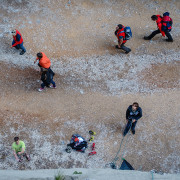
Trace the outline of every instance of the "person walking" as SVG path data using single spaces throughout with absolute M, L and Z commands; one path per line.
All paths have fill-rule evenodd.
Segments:
M 19 140 L 19 137 L 15 137 L 14 139 L 14 143 L 12 145 L 13 153 L 15 157 L 18 162 L 21 162 L 22 160 L 21 156 L 26 157 L 27 160 L 30 161 L 30 156 L 26 154 L 28 153 L 25 152 L 25 147 L 26 149 L 25 144 L 23 141 Z
M 118 49 L 121 49 L 125 51 L 126 55 L 127 54 L 131 51 L 131 49 L 125 46 L 125 43 L 128 41 L 126 39 L 125 28 L 122 24 L 118 24 L 120 25 L 117 25 L 115 33 L 116 37 L 117 35 L 118 41 L 118 45 L 114 46 Z
M 51 69 L 51 68 L 46 69 L 46 68 L 41 67 L 41 73 L 42 71 L 41 78 L 41 79 L 43 83 L 41 84 L 41 88 L 38 89 L 39 92 L 42 92 L 45 88 L 46 87 L 55 89 L 56 87 L 56 85 L 53 79 L 53 78 L 55 74 Z M 50 85 L 51 84 L 53 85 Z
M 38 61 L 39 61 L 38 66 L 41 68 L 42 67 L 46 69 L 50 68 L 51 64 L 51 63 L 50 59 L 46 56 L 44 52 L 39 52 L 38 54 L 37 52 L 37 57 L 35 61 L 34 60 L 34 64 Z
M 12 33 L 11 31 L 13 38 L 12 44 L 11 48 L 14 47 L 17 49 L 21 49 L 22 51 L 21 50 L 20 55 L 23 55 L 26 51 L 25 47 L 23 45 L 23 39 L 21 34 L 18 30 L 14 29 L 16 30 L 12 30 Z
M 150 40 L 156 35 L 160 33 L 165 37 L 165 35 L 166 35 L 168 39 L 165 40 L 168 42 L 173 42 L 173 39 L 170 33 L 170 32 L 172 28 L 173 21 L 172 20 L 169 16 L 169 12 L 165 12 L 163 15 L 163 17 L 159 15 L 152 15 L 151 18 L 153 21 L 156 21 L 158 29 L 152 32 L 149 36 L 145 36 L 144 39 L 146 40 Z
M 131 127 L 132 134 L 135 134 L 135 127 L 137 123 L 137 122 L 142 116 L 142 109 L 140 108 L 138 103 L 136 102 L 133 103 L 133 104 L 129 106 L 126 112 L 126 116 L 127 124 L 125 129 L 123 133 L 123 136 L 125 136 L 128 132 Z

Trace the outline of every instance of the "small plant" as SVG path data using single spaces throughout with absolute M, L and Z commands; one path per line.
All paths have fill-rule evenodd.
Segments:
M 58 172 L 57 176 L 56 174 L 55 176 L 55 180 L 65 180 L 65 177 L 60 173 L 62 172 Z

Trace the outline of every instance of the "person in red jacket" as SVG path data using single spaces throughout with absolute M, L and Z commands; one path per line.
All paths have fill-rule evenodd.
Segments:
M 12 44 L 11 48 L 14 47 L 17 49 L 21 49 L 22 51 L 21 50 L 20 55 L 23 55 L 26 51 L 25 47 L 23 45 L 23 39 L 21 33 L 17 30 L 12 30 L 12 33 L 11 31 L 13 38 Z
M 148 36 L 145 36 L 144 39 L 146 40 L 150 40 L 156 35 L 160 33 L 163 35 L 161 36 L 165 36 L 165 35 L 169 38 L 165 40 L 168 42 L 173 42 L 173 40 L 171 34 L 169 32 L 171 31 L 172 27 L 172 23 L 173 23 L 171 18 L 169 17 L 169 13 L 167 12 L 163 14 L 163 17 L 159 15 L 155 15 L 151 16 L 151 19 L 154 21 L 156 21 L 158 29 L 159 30 L 157 30 L 153 32 Z
M 124 28 L 125 28 L 122 24 L 118 24 L 120 25 L 117 25 L 115 33 L 116 37 L 117 35 L 118 41 L 118 45 L 114 46 L 118 49 L 121 49 L 125 51 L 126 55 L 127 54 L 131 51 L 131 49 L 123 45 L 125 44 L 127 40 L 125 40 L 125 35 Z

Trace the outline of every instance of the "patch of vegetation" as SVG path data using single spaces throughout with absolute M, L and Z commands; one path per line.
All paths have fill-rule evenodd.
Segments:
M 57 176 L 56 174 L 55 176 L 55 180 L 65 180 L 64 174 L 63 176 L 61 172 L 58 172 Z

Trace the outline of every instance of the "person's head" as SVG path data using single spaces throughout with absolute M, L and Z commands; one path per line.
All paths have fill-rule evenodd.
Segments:
M 123 25 L 122 24 L 118 24 L 116 28 L 116 31 L 118 29 L 122 29 L 123 27 Z
M 16 30 L 14 28 L 11 32 L 12 36 L 15 36 L 16 34 Z
M 37 53 L 38 60 L 39 58 L 40 60 L 43 56 L 41 52 Z
M 171 14 L 169 12 L 165 12 L 164 14 L 163 12 L 163 16 L 169 16 Z
M 152 15 L 151 18 L 154 22 L 155 21 L 159 18 L 155 15 Z
M 16 144 L 19 144 L 19 137 L 14 137 L 14 140 Z
M 139 105 L 137 102 L 134 102 L 132 105 L 133 112 L 134 111 L 136 111 L 138 109 Z

